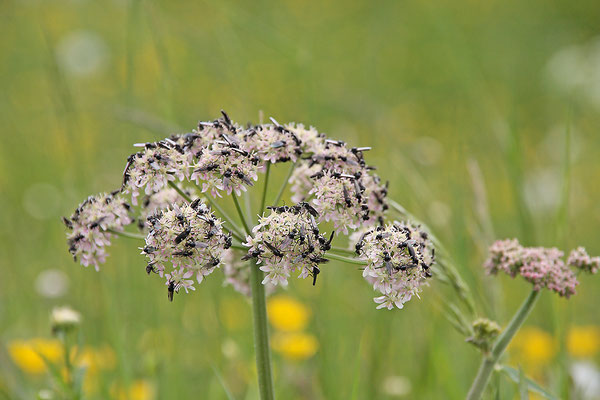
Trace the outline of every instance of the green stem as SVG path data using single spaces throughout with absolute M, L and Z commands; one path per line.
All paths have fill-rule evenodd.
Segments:
M 251 231 L 248 225 L 244 214 L 240 206 L 239 202 L 235 193 L 232 193 L 233 202 L 234 202 L 237 211 L 242 223 L 245 230 L 248 235 L 251 235 Z
M 363 266 L 366 265 L 366 262 L 362 260 L 347 257 L 330 253 L 326 253 L 325 257 L 339 261 L 345 262 L 347 263 L 359 265 Z
M 499 359 L 503 354 L 506 348 L 525 320 L 531 311 L 536 302 L 537 298 L 539 297 L 540 291 L 532 290 L 512 319 L 506 328 L 499 337 L 495 343 L 489 355 L 484 356 L 480 368 L 468 394 L 467 400 L 476 400 L 480 399 L 496 364 Z
M 135 239 L 138 239 L 145 240 L 146 236 L 144 235 L 132 233 L 124 231 L 118 231 L 110 228 L 106 230 L 111 233 L 115 234 L 119 236 Z
M 262 197 L 260 207 L 259 209 L 261 214 L 263 212 L 265 205 L 266 198 L 268 186 L 269 179 L 270 175 L 270 171 L 271 163 L 267 161 L 266 170 L 265 181 L 264 183 Z
M 284 192 L 290 178 L 295 168 L 298 163 L 298 160 L 291 165 L 287 175 L 277 195 L 275 200 L 272 205 L 277 206 Z
M 273 400 L 274 396 L 273 383 L 271 369 L 269 339 L 267 321 L 265 288 L 262 282 L 264 274 L 255 262 L 250 262 L 251 274 L 252 298 L 254 331 L 254 339 L 259 389 L 261 400 Z
M 244 199 L 246 215 L 250 218 L 250 222 L 255 225 L 255 219 L 252 212 L 252 206 L 249 191 L 245 191 L 244 194 Z
M 335 251 L 336 252 L 354 256 L 357 254 L 353 251 L 348 249 L 333 246 L 331 249 L 331 251 Z
M 71 363 L 71 359 L 70 344 L 68 340 L 66 332 L 62 332 L 60 336 L 63 342 L 64 349 L 65 367 L 67 373 L 66 380 L 67 385 L 73 390 L 73 369 Z
M 248 247 L 245 247 L 241 245 L 235 245 L 235 244 L 230 247 L 233 249 L 242 250 L 247 252 L 248 251 Z
M 189 195 L 188 195 L 177 186 L 175 182 L 171 181 L 168 181 L 169 186 L 170 186 L 177 191 L 180 196 L 184 198 L 187 202 L 192 202 L 192 200 Z

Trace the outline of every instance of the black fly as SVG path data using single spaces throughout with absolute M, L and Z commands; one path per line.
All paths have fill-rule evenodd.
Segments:
M 175 281 L 169 281 L 168 290 L 168 298 L 171 303 L 173 300 L 174 294 L 176 290 L 176 286 L 174 282 Z
M 283 257 L 284 254 L 278 249 L 270 243 L 265 241 L 263 242 L 276 257 Z
M 181 241 L 187 237 L 192 231 L 193 230 L 189 227 L 187 227 L 178 235 L 177 235 L 173 241 L 177 244 L 181 243 Z

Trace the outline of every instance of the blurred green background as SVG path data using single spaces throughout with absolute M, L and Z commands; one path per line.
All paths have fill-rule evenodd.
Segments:
M 101 273 L 74 263 L 67 251 L 60 215 L 68 215 L 89 194 L 117 188 L 132 143 L 155 140 L 194 128 L 198 121 L 217 118 L 222 107 L 236 122 L 258 121 L 260 111 L 281 121 L 300 121 L 355 145 L 373 146 L 366 158 L 390 184 L 390 196 L 425 221 L 442 238 L 475 295 L 480 312 L 504 324 L 528 292 L 528 284 L 515 280 L 486 278 L 480 265 L 493 238 L 517 237 L 526 245 L 558 246 L 566 251 L 583 244 L 593 256 L 599 254 L 600 136 L 600 4 L 596 1 L 310 1 L 196 2 L 166 1 L 7 0 L 0 2 L 0 254 L 0 396 L 30 398 L 49 383 L 43 374 L 30 374 L 15 365 L 8 349 L 15 340 L 50 336 L 48 315 L 53 306 L 69 304 L 83 314 L 82 337 L 89 346 L 113 349 L 115 361 L 101 371 L 89 398 L 137 398 L 133 395 L 118 396 L 115 390 L 141 380 L 153 388 L 155 399 L 226 398 L 225 385 L 236 399 L 256 399 L 250 304 L 213 274 L 192 294 L 168 303 L 163 282 L 144 276 L 145 259 L 127 240 L 117 240 Z M 305 332 L 318 341 L 317 354 L 296 359 L 274 353 L 276 389 L 280 399 L 463 399 L 476 370 L 480 355 L 447 323 L 434 297 L 447 289 L 435 282 L 401 311 L 375 311 L 374 293 L 355 268 L 331 262 L 321 274 L 316 288 L 308 281 L 293 281 L 286 294 L 312 310 Z M 549 336 L 549 356 L 524 371 L 563 397 L 570 396 L 568 371 L 578 357 L 599 361 L 598 349 L 577 355 L 566 346 L 571 327 L 596 326 L 591 342 L 598 341 L 600 282 L 596 276 L 582 281 L 577 296 L 568 301 L 546 292 L 527 324 Z M 512 398 L 515 388 L 509 381 L 495 380 L 501 398 Z

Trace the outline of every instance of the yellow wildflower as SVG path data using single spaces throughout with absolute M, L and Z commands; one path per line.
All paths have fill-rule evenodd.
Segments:
M 268 300 L 268 316 L 269 320 L 274 327 L 279 330 L 288 332 L 299 331 L 305 328 L 308 322 L 310 315 L 310 310 L 304 305 L 291 297 L 283 295 L 277 295 Z
M 31 374 L 40 374 L 45 372 L 47 368 L 44 360 L 40 354 L 53 363 L 59 362 L 63 356 L 63 349 L 61 343 L 57 340 L 53 339 L 35 338 L 30 340 L 17 340 L 13 341 L 8 344 L 8 350 L 11 357 L 17 366 L 25 372 Z
M 285 358 L 293 360 L 303 360 L 312 357 L 316 352 L 318 348 L 318 340 L 312 335 L 304 333 L 284 333 L 280 332 L 275 334 L 272 340 L 272 346 L 273 350 L 279 353 Z
M 510 354 L 517 364 L 521 364 L 525 367 L 535 369 L 548 364 L 552 359 L 556 353 L 556 343 L 552 336 L 548 333 L 540 329 L 532 327 L 524 327 L 516 336 L 510 346 Z
M 111 389 L 112 398 L 119 400 L 154 400 L 156 397 L 156 391 L 154 385 L 150 382 L 146 380 L 136 380 L 127 388 L 117 386 L 113 386 Z
M 570 355 L 578 358 L 593 357 L 600 349 L 600 328 L 593 326 L 572 326 L 567 333 L 567 349 Z
M 96 348 L 88 346 L 84 347 L 81 352 L 76 354 L 77 359 L 72 362 L 79 367 L 85 367 L 88 375 L 96 373 L 100 370 L 109 370 L 114 368 L 116 364 L 116 357 L 114 352 L 111 347 L 107 345 L 102 345 L 104 346 Z

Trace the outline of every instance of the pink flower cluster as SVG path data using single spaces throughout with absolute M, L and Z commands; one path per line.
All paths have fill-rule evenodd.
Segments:
M 590 257 L 587 253 L 584 247 L 579 247 L 572 251 L 569 256 L 567 262 L 568 265 L 576 269 L 592 274 L 596 274 L 600 269 L 600 257 Z
M 508 239 L 495 242 L 489 249 L 489 257 L 483 265 L 489 274 L 496 274 L 501 271 L 513 277 L 520 275 L 526 280 L 533 284 L 534 290 L 538 291 L 545 288 L 567 298 L 576 293 L 576 287 L 579 283 L 574 272 L 569 266 L 592 273 L 597 272 L 600 258 L 590 258 L 583 248 L 579 248 L 571 253 L 566 264 L 563 259 L 564 253 L 556 248 L 530 247 L 522 247 L 516 239 Z

